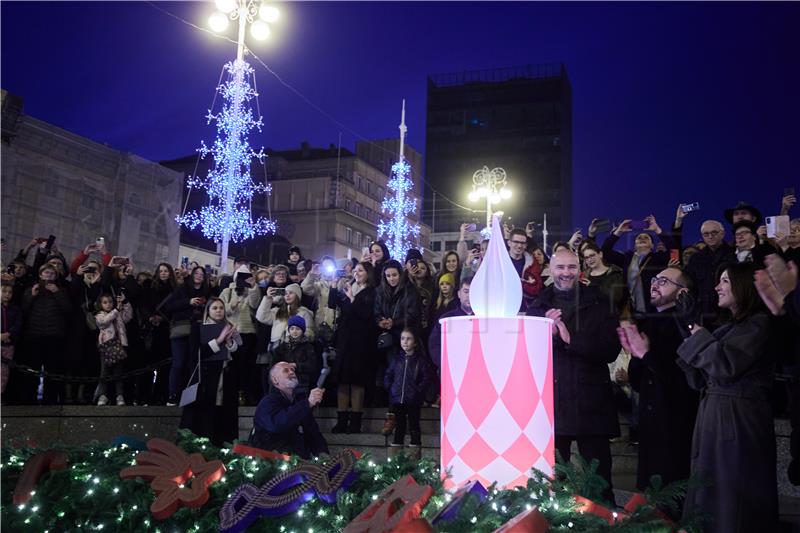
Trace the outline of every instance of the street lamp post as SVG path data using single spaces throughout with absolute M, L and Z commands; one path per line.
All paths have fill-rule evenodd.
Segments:
M 209 25 L 214 31 L 221 32 L 227 28 L 229 19 L 238 21 L 237 57 L 230 71 L 233 75 L 233 81 L 229 86 L 234 89 L 229 91 L 231 100 L 228 114 L 232 117 L 246 117 L 245 103 L 250 96 L 257 96 L 254 91 L 250 91 L 245 79 L 251 69 L 244 60 L 246 27 L 249 23 L 251 36 L 258 40 L 265 40 L 270 34 L 269 23 L 274 22 L 279 18 L 279 12 L 275 7 L 252 0 L 216 0 L 215 4 L 218 10 L 209 17 Z M 222 228 L 219 234 L 221 244 L 220 251 L 220 268 L 224 273 L 227 268 L 228 252 L 231 235 L 235 230 L 231 227 L 240 216 L 236 212 L 237 196 L 238 192 L 236 186 L 227 186 L 222 196 L 224 199 L 221 211 Z M 230 124 L 231 128 L 227 133 L 227 140 L 223 153 L 236 155 L 227 159 L 242 159 L 242 140 L 246 138 L 249 128 L 244 120 L 231 120 Z M 239 174 L 240 161 L 232 161 L 225 167 L 230 171 Z M 228 177 L 222 177 L 224 181 L 231 184 L 241 181 L 239 175 Z M 255 125 L 260 128 L 260 117 Z M 249 157 L 248 148 L 243 154 Z
M 502 168 L 497 167 L 490 170 L 487 165 L 475 172 L 472 177 L 473 183 L 473 190 L 469 194 L 469 199 L 474 202 L 484 198 L 486 202 L 486 227 L 484 231 L 488 235 L 491 229 L 492 204 L 498 204 L 501 200 L 511 198 L 513 192 L 505 186 L 507 185 L 506 171 Z

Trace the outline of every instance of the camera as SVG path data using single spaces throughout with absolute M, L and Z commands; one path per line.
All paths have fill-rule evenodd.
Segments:
M 274 292 L 274 296 L 284 296 L 285 294 L 285 288 L 276 288 Z

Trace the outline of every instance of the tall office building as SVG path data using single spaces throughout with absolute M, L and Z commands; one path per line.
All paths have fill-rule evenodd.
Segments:
M 472 189 L 472 174 L 483 166 L 504 168 L 514 196 L 496 206 L 519 227 L 531 221 L 541 224 L 546 213 L 549 244 L 571 232 L 572 180 L 571 176 L 572 144 L 572 108 L 571 87 L 564 65 L 547 64 L 430 76 L 428 82 L 425 170 L 423 220 L 432 227 L 434 234 L 457 232 L 460 223 L 473 220 L 480 226 L 485 223 L 485 214 L 468 212 L 452 202 L 484 211 L 485 203 L 471 203 L 466 196 Z

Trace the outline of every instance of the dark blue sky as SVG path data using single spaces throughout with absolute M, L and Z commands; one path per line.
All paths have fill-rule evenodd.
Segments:
M 688 223 L 693 232 L 702 218 L 721 218 L 721 210 L 741 199 L 751 200 L 767 215 L 776 213 L 784 186 L 800 187 L 797 162 L 800 151 L 800 3 L 616 3 L 348 3 L 320 2 L 281 4 L 282 16 L 268 45 L 250 41 L 257 54 L 285 80 L 349 128 L 368 138 L 396 137 L 401 98 L 407 98 L 408 143 L 423 151 L 427 74 L 539 63 L 564 62 L 572 82 L 574 127 L 573 163 L 575 224 L 585 226 L 593 215 L 618 219 L 655 213 L 666 227 L 678 202 L 701 201 L 703 212 Z M 109 145 L 158 161 L 188 154 L 215 134 L 204 120 L 223 63 L 235 56 L 235 46 L 190 27 L 141 2 L 3 2 L 0 7 L 2 18 L 2 87 L 24 97 L 26 113 Z M 261 94 L 260 103 L 266 126 L 257 143 L 276 149 L 293 148 L 305 139 L 316 145 L 335 143 L 341 130 L 345 147 L 353 149 L 355 137 L 314 110 L 253 61 Z M 158 3 L 162 7 L 202 27 L 214 8 L 212 3 Z

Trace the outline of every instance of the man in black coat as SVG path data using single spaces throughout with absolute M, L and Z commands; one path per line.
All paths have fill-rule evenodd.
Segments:
M 686 272 L 693 281 L 701 313 L 701 323 L 710 324 L 714 322 L 719 314 L 718 297 L 715 288 L 717 281 L 717 272 L 720 266 L 727 263 L 736 262 L 736 256 L 735 249 L 725 241 L 725 231 L 723 225 L 717 220 L 706 220 L 701 226 L 702 239 L 706 246 L 701 250 L 693 255 L 690 262 L 686 267 Z
M 553 320 L 554 403 L 555 407 L 555 446 L 565 461 L 569 461 L 571 442 L 577 441 L 579 452 L 588 461 L 598 459 L 598 473 L 610 484 L 604 495 L 613 504 L 613 493 L 611 489 L 611 455 L 609 438 L 619 435 L 619 427 L 607 365 L 616 359 L 621 348 L 616 330 L 618 323 L 605 296 L 597 289 L 579 284 L 579 261 L 575 253 L 565 250 L 560 250 L 551 257 L 550 268 L 554 283 L 543 291 L 531 304 L 526 313 L 531 316 L 544 316 Z
M 305 459 L 321 453 L 329 453 L 327 444 L 313 415 L 312 408 L 321 402 L 325 389 L 313 388 L 307 398 L 294 398 L 294 390 L 298 383 L 293 363 L 279 362 L 272 367 L 269 375 L 274 389 L 259 402 L 254 418 L 254 428 L 248 443 L 254 447 L 297 455 Z
M 690 280 L 678 267 L 671 267 L 662 271 L 654 278 L 650 288 L 650 301 L 657 311 L 636 325 L 626 325 L 618 329 L 621 345 L 633 356 L 627 369 L 631 385 L 640 394 L 639 407 L 639 445 L 637 479 L 637 489 L 642 490 L 648 488 L 652 475 L 660 475 L 665 484 L 689 478 L 690 472 L 691 443 L 699 399 L 698 394 L 689 387 L 683 371 L 677 364 L 677 349 L 684 340 L 675 324 L 674 313 L 678 294 L 689 290 Z

